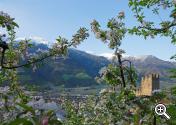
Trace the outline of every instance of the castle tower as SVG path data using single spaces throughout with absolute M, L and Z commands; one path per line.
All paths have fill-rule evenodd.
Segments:
M 141 86 L 140 87 L 136 92 L 136 96 L 151 96 L 153 91 L 156 90 L 160 89 L 159 74 L 150 74 L 150 75 L 143 77 L 141 81 Z

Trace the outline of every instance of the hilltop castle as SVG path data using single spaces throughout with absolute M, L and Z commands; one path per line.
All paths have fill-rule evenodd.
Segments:
M 140 87 L 136 90 L 136 96 L 151 96 L 153 91 L 156 90 L 160 89 L 159 74 L 151 74 L 149 75 L 148 75 L 144 77 L 142 77 L 141 83 Z

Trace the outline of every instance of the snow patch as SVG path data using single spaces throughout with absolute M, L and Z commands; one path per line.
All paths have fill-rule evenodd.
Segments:
M 89 54 L 94 54 L 92 55 L 96 54 L 92 51 L 84 51 Z
M 19 37 L 14 40 L 18 41 L 27 40 L 31 40 L 33 42 L 37 44 L 45 44 L 49 46 L 50 44 L 51 43 L 47 40 L 41 37 L 37 36 L 29 36 L 31 37 L 26 38 L 28 37 Z
M 112 59 L 114 55 L 114 53 L 101 53 L 103 54 L 98 54 L 98 56 L 102 56 L 108 59 Z M 130 57 L 130 56 L 126 54 L 122 54 L 122 57 L 125 58 Z
M 102 56 L 108 59 L 112 59 L 114 55 L 113 53 L 101 53 L 103 54 L 98 54 L 98 56 Z
M 31 37 L 28 38 L 32 40 L 33 40 L 37 43 L 41 43 L 44 44 L 49 45 L 49 41 L 48 41 L 41 37 L 35 36 Z
M 137 60 L 144 61 L 148 58 L 154 58 L 154 56 L 150 55 L 141 55 L 137 56 L 132 56 Z

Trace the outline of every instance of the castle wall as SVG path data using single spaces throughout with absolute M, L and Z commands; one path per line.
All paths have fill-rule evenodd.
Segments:
M 157 74 L 150 74 L 150 75 L 143 77 L 141 81 L 141 85 L 139 89 L 137 90 L 136 91 L 136 96 L 151 96 L 152 95 L 152 91 L 154 90 L 158 90 L 160 88 L 159 83 L 159 75 Z
M 153 74 L 153 79 L 152 77 L 153 81 L 152 86 L 152 91 L 155 90 L 156 90 L 160 89 L 160 85 L 159 76 L 158 74 Z

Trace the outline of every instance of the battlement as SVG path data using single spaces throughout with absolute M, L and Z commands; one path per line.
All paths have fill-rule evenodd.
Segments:
M 143 77 L 142 76 L 141 82 L 148 81 L 150 79 L 159 79 L 159 74 L 150 74 L 148 75 L 147 75 Z
M 157 90 L 158 90 L 160 86 L 159 83 L 159 74 L 149 74 L 149 75 L 142 77 L 141 82 L 140 88 L 136 90 L 136 95 L 138 96 L 145 95 L 149 96 L 152 95 L 152 91 Z

